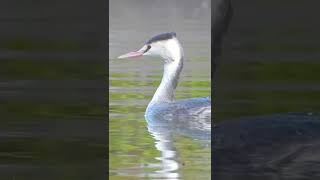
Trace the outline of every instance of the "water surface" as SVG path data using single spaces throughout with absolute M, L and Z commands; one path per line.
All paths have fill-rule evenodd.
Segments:
M 210 1 L 202 1 L 202 4 L 185 1 L 181 4 L 181 1 L 158 1 L 154 0 L 149 2 L 135 1 L 110 1 L 110 19 L 109 26 L 110 46 L 109 65 L 110 81 L 109 102 L 110 106 L 109 117 L 109 133 L 110 149 L 109 153 L 110 179 L 138 179 L 142 178 L 191 179 L 209 179 L 211 175 L 211 155 L 210 140 L 200 140 L 180 134 L 173 134 L 149 128 L 144 117 L 144 113 L 148 103 L 160 82 L 164 65 L 160 59 L 149 58 L 145 57 L 131 60 L 119 60 L 115 58 L 128 51 L 140 48 L 149 38 L 160 33 L 175 31 L 184 48 L 186 59 L 176 95 L 177 99 L 196 97 L 205 97 L 211 95 L 210 60 Z M 146 16 L 149 12 L 153 16 Z
M 216 179 L 231 179 L 236 176 L 238 180 L 244 179 L 319 179 L 319 166 L 320 158 L 312 153 L 319 154 L 319 117 L 320 99 L 319 72 L 320 65 L 319 57 L 320 50 L 317 21 L 315 14 L 317 5 L 312 2 L 307 3 L 303 6 L 297 1 L 286 2 L 270 1 L 232 1 L 234 12 L 228 33 L 225 39 L 222 54 L 214 83 L 216 87 L 214 97 L 215 101 L 214 122 L 224 124 L 222 129 L 218 130 L 221 136 L 233 137 L 230 142 L 235 146 L 231 148 L 213 149 L 213 156 L 219 161 L 213 162 L 213 173 Z M 310 119 L 313 125 L 308 124 Z
M 0 58 L 0 119 L 1 123 L 0 132 L 0 179 L 35 179 L 69 179 L 102 179 L 106 177 L 107 165 L 106 155 L 108 150 L 107 146 L 106 99 L 106 71 L 104 67 L 105 61 L 105 30 L 97 24 L 104 24 L 107 14 L 100 13 L 102 6 L 94 3 L 88 4 L 80 0 L 75 3 L 71 1 L 65 2 L 48 2 L 44 1 L 37 3 L 14 1 L 6 1 L 4 6 L 0 6 L 0 25 L 1 29 Z

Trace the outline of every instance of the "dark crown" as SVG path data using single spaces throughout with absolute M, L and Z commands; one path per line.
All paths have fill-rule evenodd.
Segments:
M 169 33 L 165 33 L 157 35 L 153 37 L 145 43 L 148 44 L 150 44 L 155 42 L 160 41 L 171 39 L 175 37 L 176 37 L 176 33 L 175 32 L 171 32 Z

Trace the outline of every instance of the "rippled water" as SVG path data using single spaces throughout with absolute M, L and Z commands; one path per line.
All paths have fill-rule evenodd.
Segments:
M 0 179 L 31 179 L 35 180 L 50 179 L 78 179 L 102 179 L 106 176 L 107 162 L 105 158 L 107 149 L 107 127 L 105 106 L 106 102 L 105 64 L 105 46 L 102 48 L 100 43 L 104 36 L 95 22 L 101 17 L 95 13 L 100 6 L 93 3 L 85 7 L 83 1 L 77 1 L 77 6 L 72 2 L 61 2 L 57 1 L 53 4 L 44 1 L 40 3 L 23 3 L 14 1 L 7 1 L 5 6 L 1 6 L 0 23 L 1 31 L 0 56 L 0 119 L 1 123 L 0 132 Z M 82 12 L 93 12 L 86 15 Z M 103 48 L 103 52 L 98 50 Z
M 179 134 L 164 133 L 148 128 L 144 115 L 146 107 L 161 80 L 163 68 L 163 64 L 160 59 L 144 58 L 129 60 L 119 60 L 115 58 L 128 51 L 140 48 L 147 39 L 160 33 L 175 31 L 184 48 L 186 59 L 176 95 L 177 99 L 196 97 L 205 97 L 211 95 L 210 64 L 210 14 L 209 1 L 204 1 L 200 4 L 187 1 L 182 4 L 177 2 L 152 0 L 144 3 L 136 1 L 110 1 L 110 19 L 109 26 L 110 46 L 109 67 L 110 79 L 109 103 L 110 107 L 109 116 L 109 135 L 110 149 L 109 153 L 110 179 L 166 178 L 171 179 L 188 178 L 209 179 L 211 174 L 211 157 L 210 140 L 199 140 Z M 144 16 L 150 12 L 152 12 L 152 16 Z
M 315 14 L 316 10 L 315 4 L 309 3 L 304 6 L 292 1 L 289 6 L 286 2 L 270 1 L 251 2 L 247 1 L 232 1 L 234 12 L 228 33 L 225 39 L 220 65 L 217 69 L 214 93 L 215 110 L 214 115 L 217 128 L 213 130 L 217 133 L 217 143 L 221 143 L 224 148 L 213 148 L 214 166 L 213 174 L 216 179 L 231 179 L 235 177 L 240 180 L 253 179 L 319 179 L 319 166 L 320 159 L 318 155 L 320 151 L 319 144 L 320 120 L 319 116 L 320 80 L 319 41 L 317 21 Z

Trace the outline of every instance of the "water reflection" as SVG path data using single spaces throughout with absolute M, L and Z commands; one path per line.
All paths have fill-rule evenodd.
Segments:
M 150 174 L 151 177 L 177 179 L 181 177 L 180 171 L 179 170 L 184 163 L 180 161 L 179 152 L 175 146 L 175 140 L 180 134 L 194 140 L 193 144 L 194 143 L 203 141 L 206 147 L 210 147 L 211 135 L 211 116 L 205 117 L 181 116 L 173 118 L 172 116 L 149 116 L 145 116 L 148 123 L 148 130 L 153 137 L 155 141 L 155 146 L 157 150 L 161 152 L 161 157 L 154 157 L 161 162 L 160 170 L 157 170 Z
M 159 160 L 161 163 L 160 170 L 157 170 L 150 174 L 151 177 L 177 179 L 181 176 L 178 170 L 180 168 L 179 161 L 179 157 L 176 149 L 174 145 L 174 142 L 172 133 L 170 132 L 157 131 L 157 128 L 148 127 L 148 129 L 151 134 L 155 140 L 155 146 L 157 150 L 161 152 L 161 156 L 159 157 L 155 157 L 155 159 Z
M 143 117 L 146 108 L 154 93 L 163 73 L 163 64 L 161 60 L 146 57 L 132 61 L 122 61 L 114 58 L 125 52 L 136 48 L 145 42 L 144 41 L 157 34 L 174 31 L 182 42 L 185 53 L 186 59 L 176 95 L 176 99 L 181 99 L 210 96 L 210 74 L 211 68 L 210 64 L 211 54 L 210 49 L 211 45 L 210 34 L 210 0 L 193 1 L 189 0 L 180 0 L 176 1 L 168 0 L 150 0 L 146 1 L 130 0 L 120 1 L 112 0 L 108 3 L 110 8 L 109 17 L 109 71 L 110 77 L 109 102 L 110 108 L 109 119 L 109 135 L 110 139 L 109 162 L 111 175 L 109 179 L 119 179 L 123 178 L 130 179 L 139 178 L 162 179 L 181 179 L 181 177 L 187 177 L 191 179 L 210 179 L 210 150 L 199 146 L 196 140 L 179 135 L 183 134 L 190 135 L 190 131 L 180 127 L 183 123 L 175 124 L 173 128 L 181 132 L 175 134 L 162 130 L 170 129 L 165 126 L 149 126 Z M 146 14 L 153 14 L 147 17 Z

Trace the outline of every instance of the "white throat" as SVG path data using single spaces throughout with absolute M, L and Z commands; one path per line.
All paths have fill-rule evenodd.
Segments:
M 161 82 L 154 95 L 148 106 L 147 111 L 150 106 L 159 103 L 171 102 L 174 100 L 175 92 L 179 80 L 179 76 L 183 66 L 183 62 L 184 58 L 183 50 L 179 42 L 176 38 L 169 40 L 165 42 L 165 45 L 161 54 L 161 57 L 165 59 L 164 66 L 164 71 L 163 76 Z

